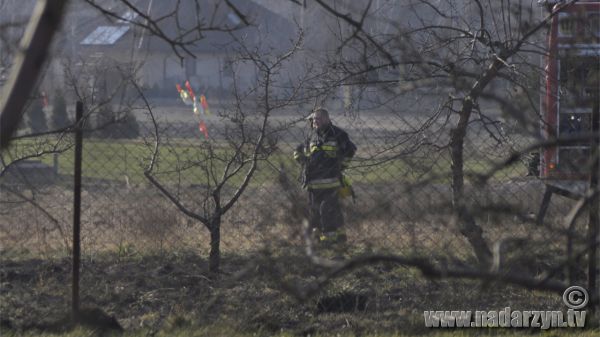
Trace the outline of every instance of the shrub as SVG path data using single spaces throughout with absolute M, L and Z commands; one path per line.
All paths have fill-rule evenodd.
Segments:
M 41 97 L 36 97 L 30 107 L 28 111 L 28 125 L 33 133 L 35 133 L 47 131 L 47 121 Z
M 69 117 L 67 111 L 67 107 L 63 92 L 59 89 L 57 89 L 54 95 L 54 100 L 52 112 L 51 117 L 51 125 L 53 129 L 58 129 L 63 128 L 70 124 Z

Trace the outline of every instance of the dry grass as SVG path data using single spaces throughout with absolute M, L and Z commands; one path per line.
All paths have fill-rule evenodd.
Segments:
M 560 296 L 527 291 L 523 289 L 496 284 L 485 284 L 471 281 L 449 280 L 427 281 L 414 270 L 387 264 L 369 266 L 355 271 L 336 279 L 313 298 L 299 302 L 286 289 L 289 281 L 298 286 L 304 286 L 314 281 L 324 270 L 311 264 L 300 252 L 281 248 L 266 255 L 224 255 L 223 271 L 218 274 L 207 273 L 207 260 L 192 251 L 158 255 L 138 255 L 128 258 L 118 257 L 113 254 L 101 254 L 83 260 L 82 283 L 82 306 L 100 308 L 116 318 L 129 334 L 159 332 L 166 336 L 191 330 L 223 332 L 219 327 L 228 327 L 227 332 L 232 336 L 254 333 L 258 335 L 327 335 L 331 333 L 352 336 L 367 335 L 422 334 L 433 332 L 423 327 L 422 311 L 454 309 L 471 310 L 491 310 L 509 306 L 514 309 L 563 310 Z M 2 316 L 15 331 L 51 331 L 52 323 L 61 318 L 68 310 L 70 289 L 68 285 L 69 259 L 47 260 L 3 260 L 0 308 Z M 364 298 L 364 305 L 333 307 L 324 311 L 319 305 L 323 299 L 336 299 L 341 294 Z M 482 330 L 477 333 L 496 333 L 491 330 Z
M 355 184 L 357 198 L 355 202 L 345 200 L 346 226 L 350 244 L 359 252 L 380 251 L 414 255 L 443 256 L 452 260 L 468 260 L 473 258 L 471 250 L 449 213 L 449 187 L 444 185 L 430 185 L 415 189 L 407 189 L 402 186 L 372 186 Z M 209 249 L 209 232 L 204 226 L 178 211 L 176 207 L 150 187 L 125 188 L 120 185 L 85 190 L 83 194 L 82 217 L 82 248 L 85 255 L 93 256 L 105 252 L 115 253 L 119 256 L 191 250 L 205 256 Z M 305 192 L 296 187 L 284 189 L 279 183 L 274 182 L 261 188 L 250 188 L 231 211 L 222 219 L 222 253 L 246 254 L 262 250 L 266 247 L 288 245 L 301 247 L 301 224 L 306 212 Z M 69 253 L 72 192 L 60 187 L 52 187 L 36 192 L 35 201 L 44 207 L 46 214 L 28 203 L 10 204 L 0 219 L 0 242 L 4 256 L 44 257 L 63 256 Z M 555 260 L 565 255 L 566 231 L 556 213 L 567 208 L 564 199 L 554 198 L 558 203 L 553 206 L 549 215 L 549 227 L 540 228 L 512 214 L 490 210 L 474 214 L 490 245 L 514 237 L 528 241 L 528 253 L 545 254 Z M 478 205 L 510 206 L 520 211 L 523 217 L 533 210 L 541 194 L 537 185 L 516 182 L 512 185 L 495 186 L 469 192 Z M 194 206 L 201 192 L 197 186 L 179 191 L 187 205 Z M 510 197 L 515 195 L 511 189 L 521 191 L 525 196 L 522 200 Z M 585 227 L 580 224 L 574 230 L 583 234 Z
M 191 329 L 201 335 L 247 335 L 248 331 L 260 335 L 326 335 L 333 332 L 342 336 L 377 335 L 406 335 L 432 333 L 422 327 L 420 310 L 467 309 L 494 309 L 506 306 L 523 309 L 563 308 L 558 295 L 525 291 L 519 288 L 468 281 L 427 281 L 416 270 L 384 264 L 365 267 L 333 281 L 314 298 L 298 302 L 286 289 L 286 285 L 305 286 L 318 278 L 325 270 L 311 264 L 303 253 L 301 231 L 304 191 L 284 190 L 275 183 L 259 189 L 249 189 L 237 206 L 222 221 L 222 274 L 207 273 L 208 231 L 201 225 L 186 217 L 152 189 L 142 187 L 131 189 L 113 187 L 86 190 L 83 197 L 82 227 L 83 249 L 82 294 L 84 305 L 98 307 L 115 316 L 129 334 L 187 335 Z M 35 195 L 36 201 L 46 209 L 46 214 L 26 203 L 13 204 L 0 219 L 1 258 L 0 312 L 16 330 L 30 331 L 56 319 L 69 308 L 69 282 L 70 208 L 71 192 L 53 186 Z M 408 194 L 400 188 L 388 186 L 390 193 L 376 193 L 384 187 L 367 187 L 358 184 L 359 200 L 346 205 L 347 230 L 351 255 L 376 251 L 407 255 L 427 256 L 441 263 L 457 261 L 468 263 L 474 259 L 471 250 L 444 208 L 447 186 L 431 186 Z M 507 246 L 506 261 L 528 272 L 538 273 L 553 266 L 564 257 L 565 236 L 510 217 L 479 214 L 478 219 L 491 243 L 516 234 L 529 240 L 527 246 Z M 318 305 L 321 298 L 335 298 L 340 293 L 365 298 L 365 306 L 339 312 L 321 312 Z M 193 202 L 195 188 L 182 191 Z M 48 215 L 59 222 L 50 221 Z

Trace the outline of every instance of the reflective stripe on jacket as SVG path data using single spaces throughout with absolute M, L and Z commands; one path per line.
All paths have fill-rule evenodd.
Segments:
M 356 151 L 356 147 L 350 140 L 347 133 L 343 130 L 331 124 L 324 129 L 313 133 L 308 144 L 304 149 L 304 156 L 306 157 L 305 180 L 307 187 L 311 189 L 337 188 L 341 186 L 341 172 L 348 160 L 353 157 Z M 294 153 L 296 158 L 302 155 Z
M 331 178 L 315 179 L 308 181 L 307 186 L 310 189 L 321 189 L 336 188 L 341 187 L 341 183 L 339 178 L 335 177 L 336 178 Z

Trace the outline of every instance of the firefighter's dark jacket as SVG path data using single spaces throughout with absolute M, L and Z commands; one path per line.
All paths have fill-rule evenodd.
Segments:
M 304 167 L 303 178 L 303 184 L 310 189 L 315 189 L 336 188 L 341 186 L 342 176 L 342 171 L 347 164 L 348 160 L 352 158 L 356 151 L 356 146 L 351 142 L 347 133 L 343 130 L 331 124 L 322 129 L 313 132 L 309 140 L 304 144 L 299 146 L 294 153 L 295 159 L 302 163 Z

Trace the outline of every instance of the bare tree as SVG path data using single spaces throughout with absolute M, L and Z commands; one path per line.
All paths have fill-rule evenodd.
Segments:
M 288 52 L 280 55 L 269 56 L 247 48 L 241 40 L 241 51 L 237 62 L 251 63 L 258 70 L 258 83 L 246 91 L 235 90 L 236 101 L 230 110 L 224 111 L 221 115 L 222 120 L 229 123 L 222 132 L 223 139 L 205 141 L 199 145 L 199 152 L 196 159 L 174 165 L 161 162 L 161 148 L 173 146 L 160 131 L 159 123 L 151 114 L 154 127 L 154 143 L 151 157 L 144 173 L 148 180 L 182 212 L 189 217 L 202 223 L 210 233 L 210 246 L 209 269 L 214 272 L 219 271 L 220 259 L 221 223 L 224 215 L 236 204 L 251 182 L 260 162 L 268 159 L 277 146 L 276 132 L 280 131 L 270 123 L 271 117 L 278 111 L 295 103 L 302 85 L 302 81 L 286 92 L 275 90 L 282 80 L 282 69 L 301 46 L 302 40 L 300 37 Z M 198 188 L 200 196 L 194 194 L 188 199 L 181 191 L 183 187 L 180 180 L 175 185 L 160 180 L 165 170 L 172 171 L 179 176 L 200 173 L 202 185 Z M 148 111 L 152 111 L 149 102 L 147 106 Z M 199 202 L 192 201 L 199 196 Z
M 3 171 L 20 161 L 30 158 L 38 158 L 47 154 L 67 151 L 73 145 L 35 151 L 17 157 L 9 156 L 11 149 L 9 143 L 25 138 L 37 139 L 41 136 L 58 134 L 63 139 L 76 127 L 84 127 L 89 132 L 129 120 L 131 113 L 130 97 L 121 93 L 127 92 L 127 86 L 133 83 L 140 90 L 135 79 L 137 59 L 130 61 L 128 66 L 110 63 L 100 59 L 66 59 L 63 66 L 70 96 L 83 102 L 86 110 L 82 124 L 66 126 L 40 134 L 15 134 L 16 126 L 22 116 L 23 105 L 22 98 L 34 89 L 36 81 L 43 73 L 43 67 L 53 35 L 66 33 L 59 30 L 60 21 L 65 14 L 66 1 L 60 1 L 55 4 L 40 0 L 35 15 L 29 19 L 29 32 L 26 36 L 33 36 L 33 42 L 26 39 L 22 42 L 24 54 L 11 59 L 10 55 L 2 55 L 3 65 L 1 70 L 3 75 L 11 65 L 12 79 L 3 86 L 7 105 L 2 107 L 2 147 L 8 149 L 2 153 Z M 257 162 L 267 156 L 274 145 L 268 122 L 272 112 L 290 104 L 296 104 L 297 91 L 292 89 L 287 98 L 275 98 L 273 88 L 283 64 L 294 55 L 301 42 L 297 41 L 288 54 L 270 58 L 260 56 L 264 51 L 245 49 L 239 61 L 252 64 L 261 76 L 257 86 L 248 93 L 237 92 L 238 113 L 230 118 L 235 126 L 228 134 L 229 145 L 233 151 L 231 158 L 227 158 L 222 176 L 216 180 L 210 165 L 205 167 L 211 190 L 211 199 L 214 203 L 214 211 L 196 217 L 210 228 L 214 250 L 211 256 L 211 269 L 218 269 L 219 253 L 220 217 L 232 207 L 247 187 L 256 169 Z M 200 3 L 195 1 L 185 1 L 173 3 L 168 12 L 159 12 L 152 9 L 152 1 L 118 1 L 116 6 L 99 1 L 89 0 L 84 3 L 99 15 L 104 15 L 109 21 L 124 23 L 137 27 L 171 47 L 173 53 L 183 61 L 184 57 L 195 57 L 190 47 L 197 45 L 210 33 L 231 33 L 253 24 L 250 16 L 242 10 L 244 2 L 234 1 Z M 243 95 L 259 95 L 262 103 L 253 108 L 260 112 L 259 117 L 258 129 L 247 125 L 250 112 L 244 110 Z M 222 200 L 222 192 L 241 172 L 245 172 L 244 179 L 226 201 Z M 213 144 L 205 143 L 205 148 L 209 161 L 220 161 L 219 152 Z M 147 175 L 152 182 L 159 183 L 154 177 L 159 154 L 155 152 L 148 169 Z M 226 10 L 234 12 L 239 22 L 222 21 L 223 15 L 216 15 Z M 191 23 L 179 21 L 179 15 L 183 12 L 190 13 L 195 20 Z M 108 89 L 106 76 L 109 72 L 116 73 L 120 80 L 109 79 L 110 85 Z M 28 65 L 33 59 L 36 67 Z M 264 86 L 264 93 L 256 94 Z M 157 134 L 157 149 L 160 142 Z M 82 3 L 72 4 L 81 7 Z
M 326 66 L 337 71 L 330 72 L 326 82 L 330 87 L 345 86 L 359 91 L 367 87 L 377 88 L 380 93 L 372 103 L 400 114 L 407 100 L 416 96 L 424 97 L 427 117 L 407 133 L 398 133 L 398 140 L 381 152 L 393 156 L 401 156 L 402 152 L 392 154 L 399 144 L 413 144 L 403 153 L 409 153 L 419 147 L 434 145 L 433 149 L 448 151 L 451 160 L 452 202 L 456 222 L 461 232 L 471 245 L 482 267 L 491 264 L 492 252 L 482 230 L 473 217 L 465 190 L 465 142 L 471 126 L 479 124 L 492 138 L 502 142 L 507 141 L 498 125 L 500 118 L 519 121 L 532 139 L 538 138 L 537 127 L 540 122 L 538 109 L 539 79 L 543 74 L 539 60 L 545 51 L 542 36 L 552 17 L 571 2 L 566 2 L 544 17 L 538 18 L 539 8 L 528 2 L 496 2 L 475 0 L 465 2 L 417 0 L 376 9 L 373 1 L 363 4 L 340 1 L 316 0 L 317 6 L 337 20 L 339 28 L 336 34 L 339 42 Z M 421 141 L 427 130 L 436 132 L 434 143 Z M 486 112 L 495 106 L 499 106 L 504 115 Z M 441 131 L 448 136 L 439 136 Z

